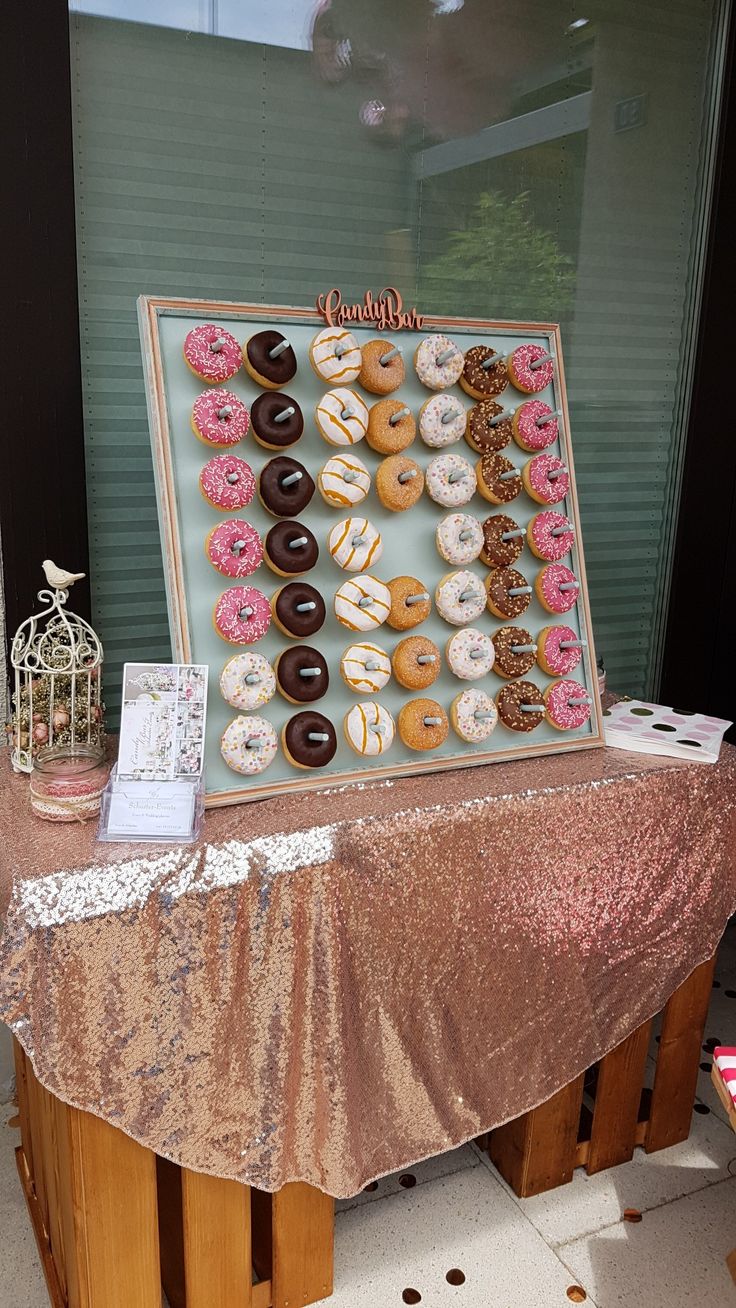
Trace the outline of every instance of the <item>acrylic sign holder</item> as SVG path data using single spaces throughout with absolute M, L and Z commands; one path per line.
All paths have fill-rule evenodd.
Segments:
M 322 592 L 328 613 L 323 628 L 306 642 L 326 656 L 330 677 L 327 695 L 311 706 L 334 722 L 339 746 L 329 766 L 312 772 L 292 767 L 280 748 L 270 768 L 250 778 L 228 769 L 219 752 L 222 733 L 237 713 L 219 694 L 219 676 L 226 661 L 241 648 L 227 644 L 214 629 L 212 610 L 229 583 L 209 563 L 203 546 L 209 531 L 229 515 L 215 511 L 202 497 L 197 483 L 201 467 L 217 452 L 194 437 L 190 422 L 193 403 L 206 386 L 188 368 L 182 355 L 185 336 L 195 325 L 215 321 L 243 343 L 252 335 L 273 325 L 288 336 L 299 362 L 295 378 L 283 389 L 300 404 L 306 421 L 302 440 L 283 452 L 303 464 L 314 479 L 336 449 L 322 439 L 313 421 L 315 406 L 330 385 L 316 377 L 307 358 L 310 342 L 326 321 L 317 310 L 141 296 L 139 315 L 174 660 L 208 664 L 211 671 L 205 749 L 208 807 L 344 783 L 462 767 L 603 745 L 601 713 L 582 548 L 559 329 L 556 325 L 425 317 L 419 330 L 404 323 L 380 331 L 380 321 L 346 323 L 362 345 L 379 335 L 401 347 L 406 365 L 406 381 L 391 397 L 405 402 L 417 419 L 420 406 L 433 394 L 419 382 L 412 363 L 415 349 L 424 336 L 437 331 L 450 335 L 462 350 L 483 343 L 505 353 L 526 342 L 539 342 L 555 357 L 554 382 L 537 396 L 561 413 L 559 441 L 546 452 L 559 455 L 570 470 L 570 492 L 556 508 L 574 524 L 575 542 L 567 562 L 580 582 L 577 605 L 557 619 L 544 610 L 534 594 L 525 615 L 508 621 L 536 633 L 556 621 L 572 628 L 585 644 L 582 661 L 572 675 L 592 699 L 590 720 L 581 728 L 563 732 L 543 721 L 531 734 L 511 732 L 500 723 L 483 745 L 465 744 L 451 728 L 445 743 L 433 752 L 417 753 L 405 746 L 398 733 L 389 751 L 372 759 L 356 755 L 343 738 L 344 714 L 362 699 L 376 698 L 395 718 L 406 701 L 424 695 L 441 703 L 448 715 L 454 696 L 471 685 L 495 696 L 506 681 L 492 672 L 478 682 L 459 681 L 448 669 L 443 649 L 456 628 L 446 624 L 433 607 L 429 619 L 408 633 L 395 631 L 385 624 L 364 635 L 351 633 L 333 617 L 333 595 L 345 579 L 359 575 L 341 571 L 326 549 L 327 536 L 346 511 L 328 506 L 317 491 L 300 519 L 313 533 L 321 547 L 317 566 L 301 578 Z M 383 535 L 383 557 L 370 571 L 383 582 L 405 573 L 420 579 L 432 596 L 440 579 L 454 568 L 437 554 L 435 526 L 447 512 L 425 494 L 405 513 L 393 513 L 383 507 L 373 487 L 356 513 L 368 518 Z M 405 634 L 430 637 L 442 653 L 442 672 L 427 691 L 407 691 L 393 677 L 377 696 L 361 696 L 348 689 L 339 672 L 341 654 L 354 640 L 369 639 L 391 654 Z M 522 528 L 541 507 L 524 493 L 498 509 L 477 493 L 462 510 L 482 521 L 492 513 L 509 513 Z M 249 463 L 256 475 L 276 452 L 261 447 L 250 434 L 231 450 Z M 277 694 L 258 714 L 270 720 L 278 732 L 299 708 Z M 265 637 L 252 647 L 272 661 L 292 642 L 273 623 Z M 266 512 L 257 498 L 237 515 L 253 524 L 263 538 L 277 520 Z M 249 407 L 262 390 L 242 368 L 227 384 Z M 263 564 L 248 581 L 270 597 L 286 581 Z M 516 567 L 532 584 L 542 564 L 526 545 Z M 424 468 L 439 451 L 427 447 L 418 435 L 406 453 Z M 374 478 L 382 457 L 362 442 L 353 448 Z M 490 635 L 505 623 L 487 611 L 472 625 Z M 510 387 L 498 398 L 508 409 L 528 398 Z M 526 676 L 543 691 L 551 680 L 536 664 Z M 519 467 L 531 456 L 512 444 L 503 452 Z M 478 456 L 462 441 L 447 448 L 475 464 Z M 457 385 L 445 391 L 469 409 L 475 402 Z M 467 566 L 483 580 L 488 570 L 479 560 Z M 379 398 L 352 384 L 369 406 Z

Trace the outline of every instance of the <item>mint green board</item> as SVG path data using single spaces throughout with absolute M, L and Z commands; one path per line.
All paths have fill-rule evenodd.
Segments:
M 215 601 L 229 583 L 209 563 L 203 546 L 209 530 L 224 518 L 203 499 L 197 482 L 201 468 L 216 452 L 194 437 L 190 423 L 192 404 L 206 386 L 191 373 L 182 357 L 185 337 L 194 324 L 214 321 L 223 324 L 242 344 L 255 332 L 276 324 L 289 337 L 298 358 L 297 376 L 284 390 L 299 402 L 306 420 L 303 438 L 284 453 L 301 461 L 315 480 L 320 469 L 335 450 L 322 439 L 314 423 L 314 408 L 328 386 L 313 373 L 308 360 L 309 343 L 324 323 L 314 311 L 140 297 L 139 310 L 174 659 L 208 664 L 210 672 L 206 749 L 207 803 L 222 804 L 342 781 L 434 770 L 602 744 L 600 709 L 573 475 L 569 497 L 559 506 L 576 524 L 576 545 L 568 562 L 582 583 L 577 607 L 556 620 L 533 599 L 526 613 L 515 621 L 535 634 L 554 620 L 570 625 L 588 644 L 582 661 L 572 676 L 592 694 L 593 707 L 589 724 L 573 732 L 559 732 L 544 722 L 528 735 L 511 732 L 500 723 L 482 746 L 464 743 L 451 728 L 444 746 L 428 754 L 408 750 L 397 733 L 391 749 L 377 759 L 360 758 L 346 743 L 342 729 L 343 716 L 361 697 L 348 690 L 339 673 L 341 654 L 353 640 L 370 639 L 391 654 L 404 635 L 417 633 L 433 639 L 443 654 L 441 675 L 426 692 L 407 692 L 393 678 L 375 698 L 397 718 L 403 702 L 421 694 L 438 700 L 448 713 L 453 699 L 465 686 L 476 685 L 495 695 L 505 682 L 494 673 L 476 682 L 459 681 L 447 668 L 443 648 L 454 631 L 434 610 L 425 622 L 406 634 L 385 625 L 362 635 L 349 633 L 334 617 L 332 602 L 335 590 L 349 576 L 334 563 L 326 548 L 328 532 L 346 514 L 325 504 L 317 491 L 301 519 L 315 535 L 321 549 L 317 566 L 302 578 L 324 594 L 328 620 L 309 644 L 320 650 L 328 662 L 331 683 L 323 699 L 311 705 L 334 722 L 339 746 L 330 766 L 317 772 L 293 768 L 280 750 L 270 768 L 250 779 L 232 772 L 220 757 L 220 735 L 236 713 L 221 697 L 218 678 L 225 663 L 238 649 L 223 641 L 212 624 Z M 554 383 L 538 397 L 564 412 L 562 444 L 550 447 L 572 467 L 568 418 L 558 332 L 553 326 L 481 324 L 426 317 L 423 330 L 381 334 L 401 345 L 406 365 L 406 383 L 391 396 L 409 405 L 416 418 L 420 406 L 432 393 L 419 383 L 412 362 L 416 345 L 431 330 L 447 332 L 464 349 L 483 342 L 505 352 L 526 341 L 538 340 L 558 356 Z M 446 512 L 425 494 L 409 512 L 395 514 L 383 508 L 373 488 L 355 512 L 372 520 L 383 536 L 383 557 L 371 572 L 384 582 L 404 573 L 418 577 L 432 596 L 439 579 L 452 569 L 437 553 L 434 537 L 437 523 Z M 463 510 L 482 520 L 492 512 L 507 512 L 523 527 L 540 507 L 523 492 L 513 503 L 498 510 L 477 493 Z M 258 472 L 275 453 L 260 446 L 250 434 L 232 449 Z M 278 694 L 260 712 L 279 731 L 291 715 L 300 710 Z M 274 625 L 254 648 L 272 661 L 290 642 Z M 250 405 L 261 390 L 242 369 L 225 385 Z M 263 564 L 248 581 L 270 597 L 285 581 Z M 240 513 L 264 536 L 275 521 L 257 500 Z M 525 544 L 517 567 L 532 584 L 541 565 Z M 407 453 L 424 468 L 438 451 L 427 448 L 418 436 Z M 374 476 L 382 457 L 363 442 L 353 448 Z M 502 624 L 487 611 L 473 625 L 491 635 Z M 510 386 L 499 399 L 510 409 L 525 397 Z M 379 335 L 373 327 L 351 327 L 360 344 Z M 526 676 L 543 690 L 551 680 L 536 666 Z M 529 456 L 512 444 L 504 453 L 520 467 Z M 474 464 L 477 458 L 464 441 L 450 447 Z M 474 402 L 458 386 L 447 390 L 469 409 Z M 488 570 L 478 561 L 470 568 L 483 579 Z M 369 406 L 380 397 L 361 392 Z

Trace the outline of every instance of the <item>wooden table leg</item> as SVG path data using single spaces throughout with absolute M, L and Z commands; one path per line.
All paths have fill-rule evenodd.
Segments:
M 252 1308 L 252 1282 L 250 1188 L 233 1180 L 227 1180 L 182 1169 L 182 1208 L 186 1297 L 186 1308 Z
M 252 1190 L 253 1245 L 255 1269 L 261 1277 L 271 1279 L 271 1302 L 274 1308 L 302 1308 L 332 1294 L 334 1258 L 334 1200 L 315 1188 L 301 1183 L 290 1183 L 272 1195 L 258 1190 Z
M 535 1195 L 571 1180 L 576 1162 L 577 1139 L 584 1079 L 583 1073 L 541 1105 L 491 1132 L 489 1153 L 492 1161 L 519 1197 Z
M 644 1143 L 646 1152 L 652 1152 L 685 1140 L 689 1135 L 699 1067 L 700 1052 L 711 993 L 715 962 L 714 958 L 698 967 L 670 998 L 664 1010 L 649 1117 Z
M 588 1174 L 592 1174 L 630 1160 L 636 1146 L 638 1117 L 652 1022 L 647 1021 L 600 1061 L 597 1082 L 590 1140 L 586 1165 Z

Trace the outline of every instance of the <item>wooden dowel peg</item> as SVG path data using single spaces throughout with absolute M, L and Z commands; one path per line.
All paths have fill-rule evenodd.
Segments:
M 244 539 L 238 539 L 232 543 L 231 548 L 231 552 L 239 555 L 245 547 L 246 543 Z
M 575 590 L 579 588 L 579 583 L 576 579 L 575 581 L 565 582 L 559 584 L 560 591 L 568 591 Z
M 435 662 L 437 656 L 434 654 L 424 654 L 417 656 L 417 662 L 423 665 L 423 664 Z
M 463 469 L 458 469 L 450 473 L 448 477 L 448 482 L 452 484 L 464 479 L 467 477 L 467 472 Z
M 287 487 L 298 482 L 302 479 L 303 475 L 302 471 L 295 471 L 282 479 L 281 482 L 282 487 Z
M 512 653 L 517 654 L 532 652 L 532 653 L 536 653 L 538 646 L 533 643 L 525 644 L 512 645 L 510 648 Z
M 451 346 L 441 352 L 436 358 L 436 363 L 441 366 L 446 363 L 458 353 L 456 347 Z
M 401 349 L 397 346 L 395 346 L 380 358 L 380 364 L 385 367 L 394 358 L 401 355 Z
M 510 480 L 516 477 L 520 476 L 520 470 L 517 468 L 513 468 L 499 475 L 499 480 L 505 481 Z
M 465 602 L 475 597 L 476 592 L 471 589 L 467 589 L 460 593 L 458 598 L 460 603 Z
M 508 595 L 513 597 L 523 595 L 531 594 L 532 590 L 531 586 L 527 585 L 525 586 L 509 588 L 507 592 Z
M 358 602 L 358 607 L 364 609 L 370 607 L 374 603 L 373 597 L 369 596 L 363 596 Z
M 234 485 L 238 483 L 240 478 L 239 472 L 232 471 L 226 475 L 226 479 L 230 485 Z
M 344 341 L 338 341 L 335 346 L 333 352 L 335 358 L 340 359 L 344 353 L 346 353 L 349 347 Z
M 554 361 L 554 356 L 549 353 L 545 353 L 545 354 L 529 364 L 530 370 L 536 370 L 546 364 L 546 363 Z
M 489 358 L 481 362 L 481 367 L 487 371 L 496 366 L 506 361 L 506 356 L 495 354 Z
M 316 608 L 316 601 L 306 601 L 301 603 L 300 603 L 295 606 L 297 612 L 302 612 L 311 611 Z
M 329 742 L 329 734 L 322 732 L 309 732 L 307 737 L 309 741 L 320 742 Z
M 522 704 L 518 706 L 522 712 L 545 712 L 545 705 L 543 704 Z
M 218 336 L 214 341 L 210 342 L 209 349 L 213 352 L 217 353 L 221 352 L 223 348 L 225 343 L 224 338 Z
M 367 541 L 367 536 L 359 534 L 352 538 L 351 543 L 352 548 L 357 549 L 364 545 Z
M 385 734 L 386 729 L 384 724 L 376 723 L 374 724 L 370 724 L 370 730 L 377 734 L 381 735 Z
M 427 591 L 406 597 L 405 604 L 410 606 L 430 599 L 429 593 Z
M 292 549 L 296 549 L 302 547 L 308 543 L 308 538 L 305 536 L 301 536 L 296 538 L 288 543 L 288 548 Z
M 251 606 L 243 606 L 239 611 L 239 618 L 243 620 L 252 616 L 254 611 Z
M 442 725 L 442 718 L 435 716 L 426 716 L 422 719 L 425 726 L 438 726 Z
M 398 475 L 398 481 L 403 484 L 414 478 L 417 474 L 417 469 L 410 469 L 404 471 Z
M 375 671 L 379 669 L 381 665 L 377 660 L 373 659 L 369 659 L 364 662 L 364 666 L 367 671 Z
M 488 425 L 495 428 L 503 423 L 512 419 L 514 415 L 510 412 L 504 411 L 488 420 Z
M 407 407 L 404 406 L 389 417 L 389 424 L 393 426 L 397 425 L 399 421 L 403 418 L 411 415 L 411 410 Z
M 475 647 L 469 651 L 469 657 L 474 660 L 484 657 L 484 649 Z
M 568 698 L 567 702 L 569 706 L 591 705 L 592 699 L 588 696 L 580 696 L 578 697 L 572 697 Z
M 465 529 L 459 533 L 459 541 L 467 541 L 473 537 L 474 533 L 471 529 Z
M 353 483 L 357 480 L 359 475 L 357 471 L 353 469 L 347 469 L 342 474 L 342 479 L 349 484 Z
M 542 427 L 562 416 L 561 410 L 555 410 L 546 415 L 541 416 L 535 420 L 535 425 L 538 427 Z
M 355 416 L 355 411 L 352 406 L 348 405 L 341 412 L 341 417 L 344 421 L 354 416 Z
M 452 408 L 449 408 L 442 414 L 441 421 L 442 425 L 447 425 L 456 418 L 461 417 L 462 410 Z
M 304 668 L 299 670 L 299 676 L 303 678 L 309 678 L 316 677 L 321 675 L 321 668 Z
M 224 420 L 228 418 L 232 415 L 233 409 L 231 405 L 225 405 L 220 408 L 217 412 L 217 416 L 219 420 Z
M 574 527 L 569 523 L 565 526 L 559 526 L 551 529 L 550 534 L 553 536 L 561 536 L 567 534 L 574 534 Z
M 288 406 L 275 415 L 274 420 L 277 424 L 285 421 L 289 418 L 294 415 L 296 411 L 294 406 Z
M 548 480 L 553 481 L 558 479 L 559 477 L 568 472 L 568 468 L 564 465 L 558 469 L 551 470 L 548 474 Z
M 269 356 L 272 360 L 278 357 L 290 347 L 290 342 L 284 337 L 280 342 L 269 351 Z
M 262 748 L 262 741 L 255 737 L 250 737 L 246 742 L 246 749 L 258 749 Z
M 495 718 L 496 714 L 491 711 L 477 710 L 473 712 L 473 717 L 478 720 L 489 720 Z
M 580 648 L 587 647 L 588 642 L 583 639 L 573 639 L 575 640 L 560 641 L 559 647 L 561 649 Z
M 245 682 L 250 685 L 255 684 L 260 684 L 261 678 L 255 673 L 250 673 L 245 676 Z
M 501 540 L 504 542 L 508 541 L 512 539 L 521 537 L 525 535 L 524 530 L 520 528 L 501 533 Z

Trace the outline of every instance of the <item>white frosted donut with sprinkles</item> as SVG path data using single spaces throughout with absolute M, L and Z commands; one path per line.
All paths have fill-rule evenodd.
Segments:
M 526 462 L 522 472 L 522 478 L 524 487 L 531 498 L 541 504 L 555 504 L 563 500 L 568 493 L 570 484 L 568 471 L 560 459 L 548 454 L 540 454 Z
M 543 671 L 553 677 L 568 676 L 579 664 L 582 657 L 582 642 L 571 627 L 563 625 L 551 625 L 543 628 L 537 638 L 537 660 Z
M 444 560 L 454 565 L 465 565 L 478 558 L 484 545 L 484 532 L 481 523 L 471 514 L 449 514 L 438 523 L 435 535 L 437 550 Z
M 536 342 L 516 347 L 507 359 L 507 368 L 509 376 L 516 389 L 526 393 L 536 393 L 541 391 L 552 382 L 554 373 L 553 360 L 548 357 L 549 350 Z
M 228 704 L 237 709 L 248 711 L 264 706 L 273 698 L 276 688 L 275 676 L 271 665 L 265 657 L 253 651 L 244 651 L 232 656 L 225 665 L 220 675 L 220 686 L 221 694 Z
M 343 723 L 344 734 L 347 742 L 356 753 L 363 756 L 376 756 L 384 754 L 392 745 L 395 734 L 395 726 L 393 718 L 387 709 L 375 701 L 369 701 L 354 705 L 345 715 Z
M 436 395 L 429 398 L 421 407 L 419 413 L 419 427 L 420 437 L 426 445 L 432 448 L 442 448 L 455 443 L 464 437 L 467 424 L 467 413 L 462 403 L 454 396 Z
M 462 740 L 475 744 L 482 743 L 491 735 L 498 721 L 498 713 L 494 700 L 484 691 L 478 688 L 467 688 L 459 693 L 452 702 L 450 716 L 453 727 Z
M 535 581 L 534 586 L 538 600 L 547 611 L 554 614 L 566 613 L 576 605 L 579 594 L 579 583 L 573 572 L 563 564 L 553 563 L 541 569 Z
M 354 507 L 361 503 L 370 491 L 371 478 L 367 468 L 355 454 L 345 452 L 334 456 L 327 461 L 317 476 L 318 489 L 326 503 L 334 507 Z
M 492 670 L 495 660 L 495 650 L 491 636 L 472 628 L 464 628 L 451 636 L 446 645 L 446 657 L 449 669 L 456 677 L 466 680 L 477 680 L 486 675 Z
M 215 628 L 220 636 L 231 644 L 248 645 L 260 640 L 267 633 L 271 620 L 271 610 L 269 602 L 262 592 L 251 586 L 236 586 L 229 589 L 220 596 L 215 606 L 214 617 Z
M 558 420 L 550 406 L 539 400 L 531 400 L 523 403 L 515 410 L 512 420 L 512 430 L 515 441 L 520 447 L 528 452 L 533 453 L 546 449 L 557 440 L 559 433 Z
M 464 365 L 464 356 L 455 343 L 447 336 L 439 334 L 426 337 L 416 349 L 414 358 L 415 368 L 420 382 L 430 389 L 439 391 L 456 384 L 462 373 Z
M 223 575 L 232 579 L 239 579 L 252 575 L 261 564 L 263 557 L 263 547 L 258 531 L 250 524 L 240 519 L 231 519 L 219 524 L 210 531 L 205 541 L 205 550 L 210 563 Z
M 359 693 L 377 693 L 386 685 L 392 675 L 391 661 L 387 653 L 380 647 L 369 642 L 363 642 L 350 645 L 344 652 L 339 666 L 342 677 L 349 689 Z
M 527 527 L 527 540 L 532 553 L 545 562 L 556 562 L 563 558 L 571 549 L 574 538 L 574 529 L 568 518 L 564 515 L 552 510 L 544 510 L 534 515 Z
M 228 726 L 222 736 L 220 747 L 223 760 L 232 770 L 242 775 L 256 775 L 268 768 L 275 758 L 278 747 L 278 738 L 273 725 L 261 716 L 238 716 Z
M 547 687 L 543 693 L 545 708 L 545 717 L 550 725 L 561 731 L 580 729 L 590 718 L 592 700 L 583 686 L 572 680 L 561 680 Z
M 210 389 L 199 395 L 192 408 L 191 421 L 192 430 L 199 440 L 206 444 L 217 447 L 228 447 L 237 443 L 245 437 L 250 427 L 250 416 L 248 408 L 232 391 Z
M 367 631 L 382 625 L 386 620 L 391 609 L 391 596 L 388 586 L 372 576 L 364 574 L 356 578 L 346 580 L 336 591 L 334 599 L 334 609 L 337 620 L 348 629 L 354 631 Z
M 230 512 L 239 510 L 251 503 L 254 497 L 256 486 L 255 476 L 247 462 L 231 454 L 214 456 L 202 469 L 199 476 L 199 484 L 202 495 L 216 509 Z
M 437 456 L 431 460 L 426 470 L 425 485 L 430 498 L 435 502 L 445 507 L 458 508 L 468 503 L 475 493 L 477 486 L 475 471 L 468 461 L 456 454 L 448 453 Z
M 343 570 L 351 572 L 363 572 L 379 561 L 383 551 L 383 544 L 381 534 L 373 524 L 364 518 L 349 517 L 336 524 L 330 532 L 328 539 L 328 549 L 332 558 Z
M 318 332 L 309 346 L 309 358 L 311 366 L 318 377 L 332 384 L 349 383 L 357 379 L 362 366 L 362 353 L 355 336 L 347 330 L 337 327 L 328 327 Z
M 204 324 L 190 330 L 185 339 L 183 350 L 185 361 L 192 372 L 204 382 L 221 383 L 233 377 L 240 368 L 242 361 L 241 349 L 239 343 L 231 333 L 213 324 Z
M 435 597 L 436 608 L 441 617 L 450 624 L 458 626 L 477 620 L 486 608 L 486 594 L 483 582 L 472 572 L 465 570 L 459 570 L 443 577 L 436 588 Z
M 355 391 L 345 388 L 337 388 L 323 395 L 316 408 L 315 421 L 318 429 L 324 440 L 335 446 L 352 446 L 364 438 L 368 428 L 369 410 L 362 398 Z

